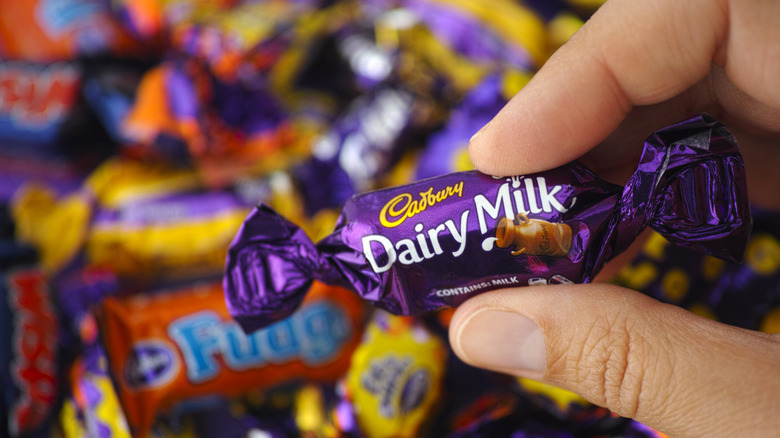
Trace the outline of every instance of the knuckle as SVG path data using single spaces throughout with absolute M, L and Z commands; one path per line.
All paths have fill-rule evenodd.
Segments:
M 634 417 L 640 408 L 640 404 L 649 391 L 658 397 L 658 389 L 654 384 L 650 370 L 656 367 L 651 362 L 665 360 L 665 356 L 649 341 L 647 325 L 626 316 L 619 315 L 604 315 L 593 320 L 585 329 L 577 331 L 569 340 L 569 344 L 548 358 L 548 375 L 555 380 L 562 380 L 592 401 L 608 408 L 622 416 Z

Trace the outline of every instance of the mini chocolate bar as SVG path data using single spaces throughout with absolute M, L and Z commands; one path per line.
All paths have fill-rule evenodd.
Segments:
M 251 389 L 266 389 L 304 379 L 319 382 L 334 382 L 348 369 L 352 352 L 360 341 L 366 307 L 350 291 L 316 283 L 301 309 L 291 318 L 247 336 L 230 318 L 222 300 L 222 292 L 219 283 L 196 285 L 151 296 L 139 295 L 120 298 L 111 297 L 104 300 L 98 314 L 101 337 L 109 365 L 109 370 L 133 435 L 146 436 L 159 412 L 172 412 L 176 406 L 197 398 L 213 396 L 229 397 L 244 394 Z
M 441 396 L 447 353 L 442 341 L 413 319 L 395 317 L 384 312 L 375 312 L 371 323 L 367 328 L 360 346 L 355 350 L 345 380 L 345 397 L 352 405 L 357 423 L 365 438 L 378 438 L 408 436 L 421 436 L 420 432 L 426 422 L 430 421 L 438 400 Z
M 578 161 L 542 173 L 508 177 L 492 177 L 475 171 L 456 173 L 355 196 L 345 204 L 335 231 L 315 245 L 299 228 L 262 204 L 251 212 L 231 245 L 227 259 L 224 286 L 229 312 L 247 330 L 254 330 L 286 316 L 298 306 L 314 279 L 349 288 L 377 306 L 395 314 L 416 315 L 442 308 L 455 307 L 476 294 L 508 286 L 591 281 L 606 261 L 627 248 L 646 226 L 651 226 L 672 242 L 729 260 L 737 260 L 742 256 L 751 224 L 743 162 L 734 138 L 723 125 L 703 114 L 659 131 L 646 140 L 638 168 L 624 188 L 602 180 Z
M 23 437 L 51 435 L 59 393 L 58 388 L 62 377 L 59 373 L 60 355 L 58 344 L 60 337 L 60 320 L 47 282 L 37 263 L 37 253 L 32 247 L 0 239 L 0 333 L 4 342 L 0 346 L 0 430 L 0 436 Z

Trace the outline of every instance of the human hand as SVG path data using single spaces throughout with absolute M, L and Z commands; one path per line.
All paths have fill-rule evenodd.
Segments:
M 456 354 L 466 362 L 479 367 L 538 380 L 569 390 L 622 416 L 633 418 L 673 437 L 762 437 L 777 436 L 780 426 L 780 336 L 736 328 L 698 316 L 678 307 L 658 302 L 637 292 L 612 285 L 594 284 L 581 285 L 552 285 L 500 290 L 477 295 L 458 308 L 450 324 L 450 341 Z
M 528 84 L 470 143 L 470 153 L 475 166 L 488 174 L 507 175 L 547 170 L 582 156 L 601 176 L 621 182 L 633 168 L 645 135 L 702 110 L 727 123 L 740 143 L 746 163 L 749 191 L 753 202 L 770 208 L 780 208 L 780 174 L 776 167 L 780 160 L 780 19 L 780 2 L 769 0 L 609 0 L 572 40 L 559 50 Z M 455 353 L 472 365 L 537 379 L 568 389 L 623 416 L 632 417 L 673 436 L 775 436 L 780 429 L 780 336 L 753 332 L 716 323 L 618 286 L 594 284 L 535 287 L 488 292 L 469 300 L 456 311 L 449 333 Z
M 775 183 L 780 183 L 780 174 L 774 170 L 780 157 L 780 80 L 780 3 L 773 0 L 644 0 L 611 0 L 602 6 L 572 39 L 555 53 L 525 88 L 512 99 L 501 112 L 472 139 L 469 150 L 472 161 L 479 170 L 492 175 L 506 175 L 547 170 L 581 157 L 601 176 L 620 180 L 628 177 L 632 171 L 644 138 L 650 133 L 700 112 L 706 112 L 728 125 L 739 141 L 748 166 L 752 201 L 771 207 L 780 207 Z M 758 188 L 770 186 L 769 194 Z M 751 184 L 759 179 L 763 184 Z

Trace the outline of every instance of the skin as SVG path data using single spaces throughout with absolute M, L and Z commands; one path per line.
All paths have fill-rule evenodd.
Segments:
M 622 183 L 634 169 L 643 140 L 649 133 L 702 111 L 727 124 L 737 138 L 745 158 L 751 202 L 764 207 L 780 209 L 780 2 L 773 0 L 610 0 L 560 49 L 498 115 L 473 138 L 469 147 L 472 162 L 483 172 L 496 175 L 521 174 L 550 169 L 580 157 L 604 178 Z M 656 428 L 671 436 L 777 436 L 780 424 L 780 335 L 752 332 L 711 321 L 624 288 L 599 283 L 500 290 L 479 295 L 460 307 L 451 322 L 450 339 L 456 354 L 472 365 L 540 380 L 577 392 L 588 400 Z M 506 339 L 516 339 L 515 352 L 543 345 L 540 362 L 507 361 L 502 349 L 483 348 L 472 339 L 475 333 L 496 333 Z M 517 314 L 529 324 L 497 324 Z

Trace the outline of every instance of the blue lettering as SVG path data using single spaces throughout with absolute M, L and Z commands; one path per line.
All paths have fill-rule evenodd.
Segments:
M 302 335 L 301 359 L 307 364 L 312 365 L 322 364 L 334 358 L 339 349 L 350 333 L 350 327 L 347 317 L 340 308 L 321 301 L 303 308 L 295 319 L 297 329 Z
M 224 349 L 224 358 L 227 366 L 232 369 L 239 370 L 255 367 L 263 363 L 263 355 L 260 348 L 259 341 L 259 336 L 263 332 L 257 332 L 250 335 L 245 334 L 238 324 L 231 322 L 227 322 L 223 325 L 227 344 Z
M 190 381 L 197 383 L 210 379 L 218 374 L 219 368 L 213 356 L 220 351 L 219 333 L 221 320 L 215 312 L 205 311 L 176 320 L 169 328 L 169 334 L 177 343 L 184 357 L 187 368 L 187 375 Z
M 227 368 L 235 370 L 242 370 L 261 367 L 267 363 L 283 363 L 298 359 L 309 365 L 320 365 L 334 359 L 351 333 L 351 323 L 341 307 L 326 301 L 319 301 L 305 306 L 289 318 L 247 336 L 235 321 L 224 321 L 215 312 L 205 311 L 175 320 L 170 326 L 168 332 L 180 349 L 186 365 L 188 379 L 195 384 L 217 377 L 220 365 L 215 356 L 221 355 Z
M 293 359 L 299 354 L 300 346 L 295 331 L 290 320 L 297 317 L 292 315 L 292 317 L 278 322 L 266 328 L 263 332 L 264 343 L 269 352 L 269 359 L 276 363 L 282 363 Z

